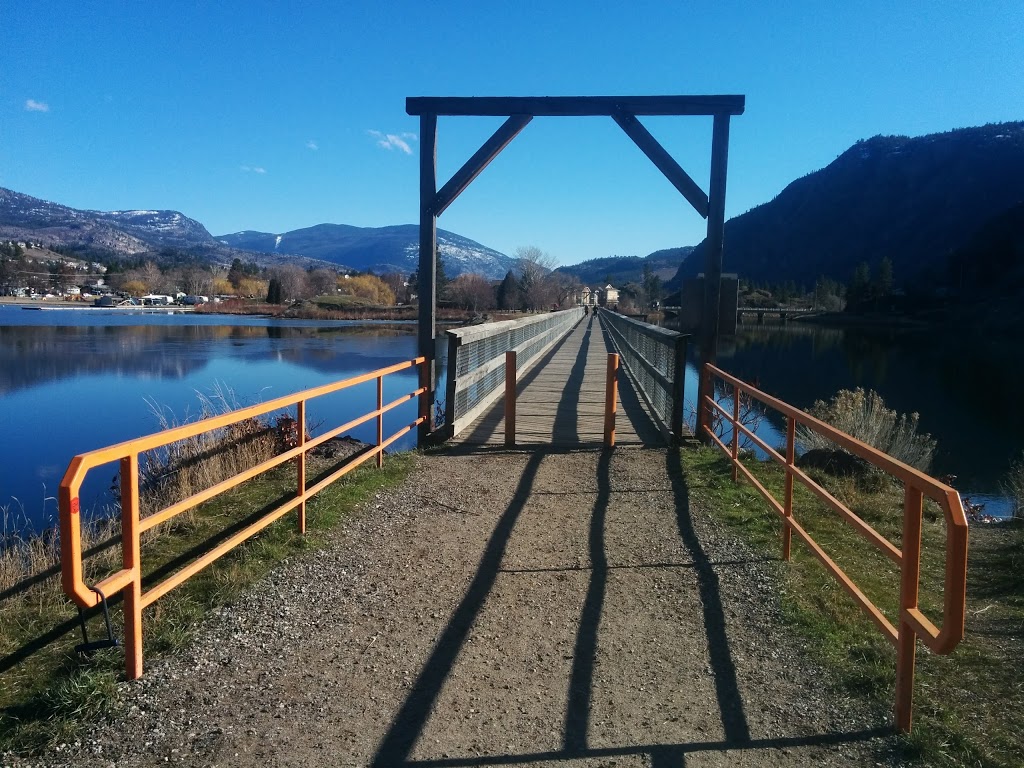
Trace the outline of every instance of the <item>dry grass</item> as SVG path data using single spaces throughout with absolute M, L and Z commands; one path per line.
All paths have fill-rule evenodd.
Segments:
M 841 390 L 827 402 L 817 400 L 808 412 L 817 418 L 899 460 L 924 472 L 929 470 L 937 442 L 928 434 L 918 432 L 919 413 L 901 414 L 886 407 L 880 395 L 872 390 L 857 389 L 853 390 Z M 798 440 L 807 449 L 837 449 L 830 440 L 801 425 L 798 429 Z

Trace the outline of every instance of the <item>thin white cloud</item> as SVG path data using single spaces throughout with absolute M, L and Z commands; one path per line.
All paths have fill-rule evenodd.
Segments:
M 416 141 L 415 134 L 404 133 L 402 134 L 388 134 L 375 130 L 368 130 L 367 133 L 376 140 L 377 146 L 390 151 L 396 149 L 408 155 L 412 155 L 413 151 L 409 144 L 409 141 Z
M 254 166 L 242 165 L 239 169 L 244 172 L 249 172 L 259 174 L 266 174 L 266 169 L 258 166 Z
M 309 149 L 315 151 L 319 149 L 318 143 L 311 139 L 306 142 L 305 146 Z
M 26 111 L 35 112 L 50 112 L 50 106 L 44 102 L 37 101 L 33 99 L 27 99 L 24 107 Z

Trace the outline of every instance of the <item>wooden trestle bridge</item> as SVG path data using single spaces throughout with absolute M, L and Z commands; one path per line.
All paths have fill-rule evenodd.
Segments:
M 615 500 L 622 490 L 611 485 L 609 445 L 677 446 L 685 436 L 683 407 L 687 397 L 697 404 L 696 433 L 707 442 L 717 444 L 731 461 L 733 480 L 744 475 L 764 496 L 781 521 L 783 558 L 788 560 L 793 534 L 822 562 L 897 650 L 896 725 L 910 730 L 915 651 L 918 640 L 939 654 L 951 651 L 964 634 L 967 524 L 957 492 L 733 377 L 715 366 L 729 117 L 743 112 L 743 97 L 409 99 L 407 110 L 421 119 L 420 316 L 418 357 L 379 370 L 73 458 L 59 490 L 64 591 L 83 609 L 107 610 L 107 599 L 120 593 L 123 601 L 127 677 L 142 676 L 143 609 L 235 547 L 290 512 L 304 533 L 307 500 L 360 463 L 375 459 L 379 467 L 388 446 L 415 429 L 421 446 L 450 440 L 473 452 L 494 445 L 534 451 L 533 468 L 549 445 L 581 449 L 600 459 L 592 488 L 576 495 Z M 699 392 L 684 393 L 687 337 L 603 310 L 591 315 L 577 308 L 437 334 L 435 319 L 436 218 L 535 116 L 585 116 L 610 116 L 708 222 L 708 280 L 700 348 Z M 296 441 L 274 458 L 148 515 L 140 516 L 140 457 L 178 441 L 288 409 L 294 414 Z M 143 533 L 283 463 L 296 466 L 295 492 L 243 528 L 229 532 L 214 546 L 158 583 L 143 578 Z M 796 426 L 815 431 L 894 477 L 905 486 L 904 531 L 900 544 L 892 544 L 799 469 L 795 462 Z M 884 615 L 806 532 L 794 507 L 793 485 L 800 482 L 897 567 L 900 610 Z M 123 568 L 96 583 L 86 583 L 78 493 L 87 472 L 111 463 L 119 464 Z M 714 117 L 710 193 L 706 195 L 641 125 L 636 115 L 710 115 Z M 439 191 L 436 182 L 436 124 L 438 115 L 502 115 L 509 119 Z M 933 499 L 945 516 L 948 537 L 942 613 L 937 627 L 918 607 L 923 498 Z M 306 402 L 372 382 L 375 396 L 361 416 L 343 425 L 324 425 L 314 437 L 307 435 Z M 306 459 L 311 449 L 362 424 L 376 424 L 376 443 L 327 476 L 307 478 Z M 426 722 L 431 704 L 419 692 L 408 700 L 394 723 L 377 764 L 399 764 L 411 755 L 407 724 Z M 786 428 L 786 447 L 769 446 L 740 422 L 738 403 L 745 398 L 775 412 Z M 777 499 L 756 480 L 738 452 L 739 439 L 751 440 L 785 472 L 785 492 Z M 389 436 L 383 431 L 387 413 L 417 403 L 415 419 Z M 446 388 L 435 393 L 435 353 L 448 350 Z M 416 388 L 395 398 L 391 375 L 418 373 Z M 668 467 L 679 473 L 679 459 L 662 450 L 660 488 L 673 487 Z M 468 632 L 473 614 L 464 602 L 453 620 L 458 640 Z M 684 597 L 708 606 L 717 580 L 710 573 L 700 590 Z M 508 504 L 519 511 L 532 503 L 527 482 Z M 720 692 L 729 688 L 729 663 L 717 668 L 711 659 Z M 672 512 L 686 528 L 689 512 L 680 492 Z M 441 643 L 436 669 L 449 670 L 455 659 Z M 477 577 L 465 598 L 481 602 L 486 595 Z M 602 561 L 600 526 L 595 523 L 592 558 Z M 502 543 L 487 545 L 495 570 L 501 565 Z M 444 401 L 444 419 L 434 418 L 434 402 Z M 573 712 L 586 712 L 586 692 Z M 582 667 L 579 691 L 588 689 Z M 719 619 L 704 617 L 709 627 Z M 430 765 L 463 765 L 441 761 Z

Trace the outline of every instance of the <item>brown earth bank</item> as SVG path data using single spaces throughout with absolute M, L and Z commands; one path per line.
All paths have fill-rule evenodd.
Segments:
M 759 558 L 705 515 L 690 495 L 676 455 L 663 449 L 621 448 L 589 452 L 445 451 L 418 457 L 413 471 L 400 487 L 381 494 L 340 530 L 330 547 L 288 559 L 244 598 L 210 616 L 192 647 L 148 667 L 141 681 L 121 683 L 118 708 L 87 737 L 30 761 L 5 756 L 10 765 L 375 766 L 773 766 L 893 764 L 891 718 L 837 694 L 780 621 L 778 563 Z

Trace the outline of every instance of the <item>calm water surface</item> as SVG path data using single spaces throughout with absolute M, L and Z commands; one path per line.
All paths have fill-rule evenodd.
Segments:
M 933 435 L 938 444 L 932 469 L 934 475 L 955 474 L 961 495 L 986 504 L 985 512 L 1003 517 L 1011 511 L 1001 486 L 1012 462 L 1024 457 L 1024 399 L 1019 388 L 1024 378 L 1024 343 L 990 339 L 980 335 L 956 339 L 931 333 L 828 328 L 792 323 L 778 326 L 742 327 L 737 336 L 720 344 L 719 366 L 743 379 L 758 382 L 760 388 L 800 408 L 807 409 L 817 400 L 828 400 L 839 390 L 860 387 L 877 390 L 889 407 L 903 413 L 918 412 L 920 429 Z M 771 446 L 785 443 L 783 421 L 774 420 L 760 430 Z M 688 398 L 696 395 L 696 373 L 694 368 L 687 382 Z
M 410 359 L 416 352 L 414 330 L 362 324 L 198 315 L 149 315 L 96 311 L 28 311 L 0 305 L 0 432 L 4 440 L 0 464 L 0 507 L 19 520 L 7 523 L 39 529 L 55 521 L 57 487 L 71 456 L 159 430 L 154 408 L 160 408 L 179 421 L 199 414 L 200 397 L 225 392 L 241 407 Z M 954 473 L 961 493 L 987 505 L 987 513 L 1006 514 L 1010 506 L 999 488 L 1012 460 L 1024 454 L 1024 402 L 1018 392 L 1024 374 L 1024 347 L 980 338 L 964 342 L 934 336 L 827 329 L 796 324 L 746 328 L 720 347 L 720 366 L 803 409 L 841 389 L 859 386 L 876 389 L 892 409 L 920 412 L 920 426 L 938 440 L 934 474 Z M 372 382 L 310 407 L 311 432 L 338 424 L 376 405 Z M 101 508 L 112 501 L 108 490 L 112 477 L 95 477 L 82 493 L 83 508 Z M 385 396 L 391 399 L 415 388 L 414 374 L 390 377 Z M 411 402 L 385 421 L 386 434 L 416 418 Z M 781 444 L 783 423 L 768 421 L 760 431 L 770 444 Z M 686 395 L 691 401 L 696 392 L 696 367 L 690 366 Z M 354 434 L 371 441 L 372 424 Z
M 199 394 L 210 398 L 226 392 L 239 408 L 372 370 L 414 357 L 416 342 L 412 330 L 362 324 L 183 314 L 159 315 L 93 311 L 29 311 L 0 305 L 0 432 L 4 439 L 0 469 L 0 504 L 21 528 L 25 517 L 35 530 L 53 524 L 56 516 L 56 491 L 68 463 L 73 455 L 160 430 L 153 408 L 160 408 L 178 422 L 197 415 L 201 408 Z M 335 426 L 376 406 L 375 385 L 371 382 L 309 405 L 309 425 Z M 83 510 L 108 505 L 110 477 L 93 478 L 82 494 Z M 385 399 L 393 399 L 415 387 L 414 374 L 399 374 L 386 379 Z M 385 421 L 385 435 L 415 419 L 415 406 L 411 403 L 393 411 Z M 376 435 L 373 424 L 354 430 L 355 437 L 371 441 Z M 403 448 L 415 442 L 410 435 Z

